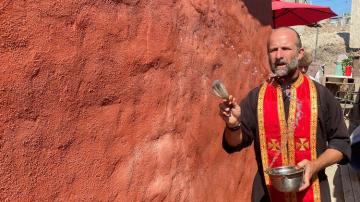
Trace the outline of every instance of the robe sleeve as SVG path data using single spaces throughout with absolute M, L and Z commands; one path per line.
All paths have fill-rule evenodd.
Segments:
M 344 157 L 340 164 L 346 163 L 350 160 L 351 152 L 349 136 L 347 128 L 344 119 L 342 110 L 339 103 L 327 88 L 324 91 L 325 100 L 327 101 L 325 110 L 327 111 L 325 120 L 327 140 L 328 144 L 328 148 L 335 149 L 343 153 Z
M 225 151 L 229 153 L 233 153 L 234 152 L 239 151 L 243 148 L 248 146 L 251 145 L 254 139 L 256 131 L 257 125 L 256 107 L 257 103 L 257 99 L 259 88 L 256 88 L 250 92 L 243 100 L 240 104 L 241 110 L 241 118 L 240 116 L 242 134 L 243 136 L 242 143 L 236 146 L 232 146 L 227 143 L 225 137 L 225 133 L 223 133 L 223 138 L 222 145 Z

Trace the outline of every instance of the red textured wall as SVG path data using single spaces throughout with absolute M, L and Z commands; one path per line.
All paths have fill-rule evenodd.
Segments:
M 30 1 L 18 0 L 5 0 L 0 2 L 0 201 L 210 201 L 249 201 L 252 181 L 256 168 L 252 147 L 234 155 L 225 154 L 221 146 L 223 123 L 218 116 L 218 99 L 211 94 L 210 85 L 215 78 L 223 80 L 231 93 L 241 98 L 267 75 L 266 39 L 270 29 L 271 9 L 269 0 L 244 1 L 226 0 L 95 0 Z

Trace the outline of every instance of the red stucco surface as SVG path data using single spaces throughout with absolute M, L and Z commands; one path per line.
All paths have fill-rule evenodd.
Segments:
M 270 29 L 271 3 L 265 0 L 247 1 L 199 0 L 160 0 L 156 1 L 130 0 L 80 0 L 42 1 L 2 0 L 0 6 L 0 201 L 210 201 L 246 201 L 250 199 L 252 179 L 257 170 L 252 147 L 228 156 L 221 147 L 223 123 L 218 116 L 218 99 L 211 94 L 210 85 L 214 79 L 221 79 L 228 87 L 230 92 L 240 99 L 252 88 L 259 84 L 267 74 L 266 39 Z

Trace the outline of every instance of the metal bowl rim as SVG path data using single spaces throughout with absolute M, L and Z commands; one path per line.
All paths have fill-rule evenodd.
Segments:
M 305 168 L 302 168 L 296 169 L 295 166 L 280 166 L 278 167 L 274 167 L 268 170 L 267 173 L 270 176 L 285 176 L 297 174 L 303 173 L 304 169 Z M 294 171 L 289 173 L 283 174 L 285 173 L 272 173 L 271 170 L 278 169 L 282 169 L 285 168 L 293 168 L 297 170 Z

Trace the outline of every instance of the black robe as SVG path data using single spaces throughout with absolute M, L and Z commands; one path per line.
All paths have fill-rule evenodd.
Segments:
M 344 159 L 339 163 L 346 163 L 351 155 L 348 132 L 343 117 L 342 111 L 340 105 L 328 89 L 314 81 L 318 96 L 318 113 L 317 136 L 317 144 L 316 146 L 317 156 L 321 155 L 327 148 L 332 148 L 344 153 Z M 252 201 L 270 201 L 265 182 L 261 160 L 261 154 L 259 136 L 257 114 L 257 104 L 260 87 L 257 87 L 251 91 L 243 100 L 240 105 L 242 110 L 241 119 L 241 127 L 243 136 L 243 140 L 242 144 L 235 147 L 230 146 L 223 136 L 223 148 L 229 153 L 235 152 L 254 143 L 254 147 L 258 166 L 258 171 L 254 179 L 252 197 Z M 320 185 L 321 201 L 331 201 L 329 186 L 325 172 L 325 170 L 320 170 L 318 174 Z M 288 96 L 285 96 L 285 87 L 284 87 L 283 94 L 286 119 L 288 115 L 290 100 Z

